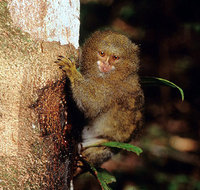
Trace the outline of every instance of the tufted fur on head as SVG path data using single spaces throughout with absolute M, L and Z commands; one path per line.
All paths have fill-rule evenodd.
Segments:
M 82 51 L 81 69 L 81 73 L 87 77 L 102 77 L 109 78 L 114 76 L 115 79 L 119 79 L 122 80 L 132 73 L 136 73 L 138 70 L 138 65 L 139 61 L 138 56 L 139 49 L 137 45 L 133 43 L 125 36 L 116 32 L 110 31 L 111 30 L 107 30 L 105 31 L 97 31 L 91 35 L 91 37 L 87 40 L 83 46 Z M 120 59 L 118 63 L 119 64 L 115 64 L 115 68 L 116 68 L 114 71 L 107 74 L 102 75 L 99 71 L 96 65 L 98 59 L 97 55 L 99 51 L 101 51 L 105 52 L 110 55 L 115 55 L 121 58 Z

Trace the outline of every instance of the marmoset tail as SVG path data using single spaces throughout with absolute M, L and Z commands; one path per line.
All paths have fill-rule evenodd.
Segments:
M 70 80 L 73 97 L 79 108 L 82 110 L 89 121 L 89 125 L 85 126 L 82 132 L 82 154 L 86 160 L 95 165 L 100 165 L 111 157 L 113 153 L 111 149 L 106 147 L 91 147 L 91 145 L 98 144 L 109 141 L 129 142 L 139 128 L 141 128 L 142 122 L 142 110 L 144 102 L 143 92 L 140 85 L 138 74 L 139 62 L 138 53 L 139 51 L 138 46 L 133 43 L 125 36 L 116 32 L 108 31 L 97 31 L 86 41 L 82 48 L 82 54 L 81 59 L 80 72 L 76 71 L 75 63 L 66 58 L 60 59 L 58 63 L 66 73 Z

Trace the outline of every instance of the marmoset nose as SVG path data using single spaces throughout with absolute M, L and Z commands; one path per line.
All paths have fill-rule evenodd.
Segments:
M 109 56 L 107 56 L 103 62 L 105 65 L 110 65 L 109 58 Z

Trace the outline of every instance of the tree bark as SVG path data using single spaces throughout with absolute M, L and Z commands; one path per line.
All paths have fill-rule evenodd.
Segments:
M 4 0 L 0 2 L 0 112 L 0 186 L 4 189 L 68 189 L 72 174 L 73 166 L 73 141 L 71 135 L 71 125 L 67 121 L 66 107 L 68 103 L 65 99 L 65 76 L 54 62 L 59 55 L 78 57 L 79 19 L 79 1 L 67 1 L 61 0 L 53 1 L 49 0 L 45 1 L 36 0 L 26 1 L 14 0 L 8 2 Z M 61 12 L 64 17 L 60 18 Z

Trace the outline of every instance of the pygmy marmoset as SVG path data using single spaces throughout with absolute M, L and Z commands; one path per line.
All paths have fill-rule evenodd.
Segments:
M 89 124 L 83 128 L 82 135 L 82 154 L 85 158 L 87 160 L 95 165 L 99 165 L 110 158 L 113 153 L 111 149 L 107 147 L 90 147 L 91 145 L 109 141 L 129 142 L 138 129 L 142 126 L 142 111 L 144 100 L 143 93 L 140 86 L 137 72 L 139 67 L 138 46 L 133 43 L 125 36 L 116 32 L 106 30 L 108 31 L 98 31 L 92 34 L 90 38 L 83 45 L 80 63 L 80 72 L 77 70 L 74 62 L 67 58 L 61 57 L 57 63 L 59 64 L 66 73 L 71 83 L 71 88 L 74 99 L 80 110 L 82 110 L 89 121 Z

